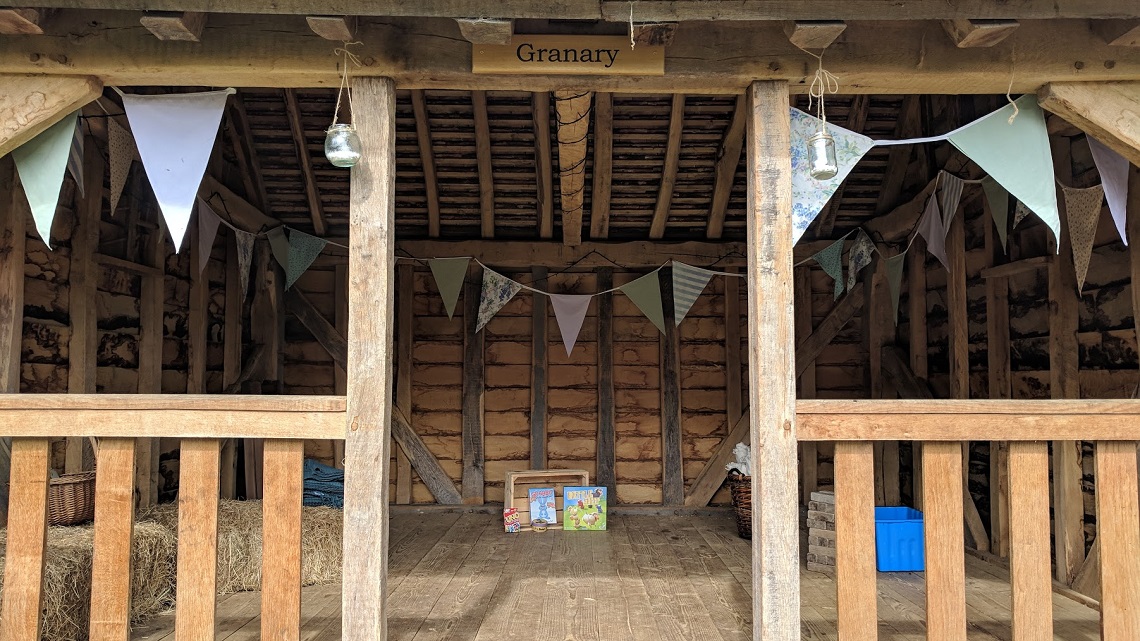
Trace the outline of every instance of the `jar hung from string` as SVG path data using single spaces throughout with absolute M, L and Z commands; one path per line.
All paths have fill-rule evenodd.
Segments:
M 806 140 L 809 174 L 813 179 L 821 181 L 829 180 L 838 175 L 839 169 L 834 138 L 827 129 L 825 102 L 825 95 L 829 93 L 834 94 L 838 91 L 838 79 L 823 67 L 822 55 L 803 50 L 818 59 L 819 65 L 809 89 L 809 110 L 813 101 L 817 104 L 817 117 L 820 129 Z
M 355 122 L 352 105 L 352 97 L 349 76 L 350 65 L 360 65 L 357 57 L 348 50 L 349 43 L 345 43 L 344 47 L 338 48 L 336 52 L 343 55 L 343 68 L 332 125 L 327 129 L 324 150 L 325 156 L 332 165 L 343 168 L 351 168 L 359 162 L 362 154 L 362 145 L 353 123 L 338 122 L 342 97 L 347 96 L 350 121 Z

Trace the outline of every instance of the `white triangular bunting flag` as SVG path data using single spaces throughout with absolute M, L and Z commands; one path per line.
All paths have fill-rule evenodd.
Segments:
M 194 203 L 216 139 L 227 98 L 234 89 L 220 91 L 179 94 L 149 95 L 123 94 L 124 108 L 131 126 L 144 168 L 169 229 L 176 253 L 182 243 Z
M 64 179 L 77 121 L 78 111 L 68 115 L 13 151 L 12 156 L 31 210 L 37 231 L 41 239 L 51 248 L 50 234 Z
M 1105 145 L 1091 136 L 1086 136 L 1095 163 L 1098 169 L 1110 211 L 1119 235 L 1126 247 L 1128 243 L 1126 231 L 1128 184 L 1129 161 L 1114 150 Z
M 791 129 L 790 133 L 792 172 L 792 210 L 793 244 L 797 242 L 859 160 L 873 145 L 872 138 L 831 124 L 826 124 L 826 131 L 834 138 L 838 175 L 826 180 L 816 180 L 811 176 L 808 154 L 808 139 L 823 128 L 822 121 L 798 109 L 791 108 Z
M 718 273 L 710 270 L 692 266 L 672 260 L 672 276 L 675 325 L 679 326 L 686 315 L 705 288 L 713 275 Z
M 555 314 L 556 319 L 566 350 L 567 356 L 570 356 L 579 334 L 592 296 L 588 295 L 548 294 Z
M 242 301 L 244 302 L 248 289 L 251 262 L 256 235 L 240 230 L 234 229 L 239 276 L 239 283 Z
M 480 305 L 477 319 L 476 332 L 481 331 L 496 313 L 522 289 L 520 284 L 488 268 L 484 268 L 484 273 L 482 283 Z
M 466 275 L 470 261 L 470 257 L 458 257 L 456 258 L 436 258 L 428 261 L 432 274 L 445 307 L 449 320 L 453 318 L 454 312 Z
M 135 148 L 133 136 L 112 117 L 108 121 L 108 133 L 110 180 L 110 193 L 111 215 L 114 216 L 128 177 L 130 167 L 133 161 Z
M 213 246 L 221 220 L 207 203 L 199 197 L 198 206 L 198 266 L 199 274 L 203 271 L 210 258 Z

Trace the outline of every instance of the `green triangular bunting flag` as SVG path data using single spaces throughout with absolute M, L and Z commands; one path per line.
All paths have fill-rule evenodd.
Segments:
M 436 258 L 428 261 L 432 274 L 444 303 L 448 318 L 452 319 L 457 302 L 463 285 L 470 260 L 469 256 L 457 258 Z
M 892 300 L 893 314 L 894 321 L 897 326 L 898 311 L 901 291 L 902 278 L 905 262 L 906 252 L 904 252 L 886 259 L 886 264 L 888 283 Z
M 833 299 L 837 299 L 844 292 L 844 284 L 842 278 L 842 256 L 844 245 L 845 237 L 836 241 L 824 249 L 812 256 L 821 267 L 834 281 L 834 290 Z
M 327 244 L 327 240 L 290 228 L 288 243 L 288 264 L 286 268 L 286 289 L 290 288 L 311 265 Z
M 40 238 L 51 248 L 50 234 L 70 154 L 76 128 L 78 112 L 70 114 L 12 152 L 12 156 L 18 171 Z
M 672 276 L 675 323 L 678 327 L 683 319 L 704 289 L 711 278 L 716 272 L 678 262 L 672 260 Z
M 1004 251 L 1007 245 L 1009 193 L 991 177 L 987 176 L 982 179 L 982 186 L 988 206 L 1001 242 Z
M 656 270 L 618 288 L 632 301 L 661 332 L 665 333 L 665 327 L 661 294 L 658 271 Z

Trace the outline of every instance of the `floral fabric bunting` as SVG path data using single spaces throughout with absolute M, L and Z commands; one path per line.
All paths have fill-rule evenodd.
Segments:
M 500 309 L 508 303 L 521 289 L 520 284 L 488 268 L 484 268 L 482 284 L 480 305 L 478 313 L 476 331 L 481 331 Z
M 792 213 L 793 217 L 793 245 L 797 242 L 859 160 L 875 144 L 869 137 L 831 124 L 825 126 L 834 139 L 836 155 L 839 171 L 835 177 L 820 182 L 810 175 L 807 140 L 819 131 L 822 125 L 820 120 L 798 109 L 791 108 Z
M 848 264 L 847 289 L 852 290 L 858 277 L 858 273 L 865 267 L 871 263 L 875 247 L 870 237 L 864 232 L 860 230 L 849 255 Z

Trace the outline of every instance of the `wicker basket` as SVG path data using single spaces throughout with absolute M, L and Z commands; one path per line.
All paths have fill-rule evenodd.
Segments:
M 53 526 L 74 525 L 93 520 L 94 516 L 96 472 L 91 471 L 64 475 L 50 480 L 48 495 L 49 524 Z
M 752 488 L 750 476 L 744 476 L 734 471 L 729 473 L 727 480 L 729 486 L 732 504 L 734 508 L 739 535 L 743 538 L 752 539 Z

